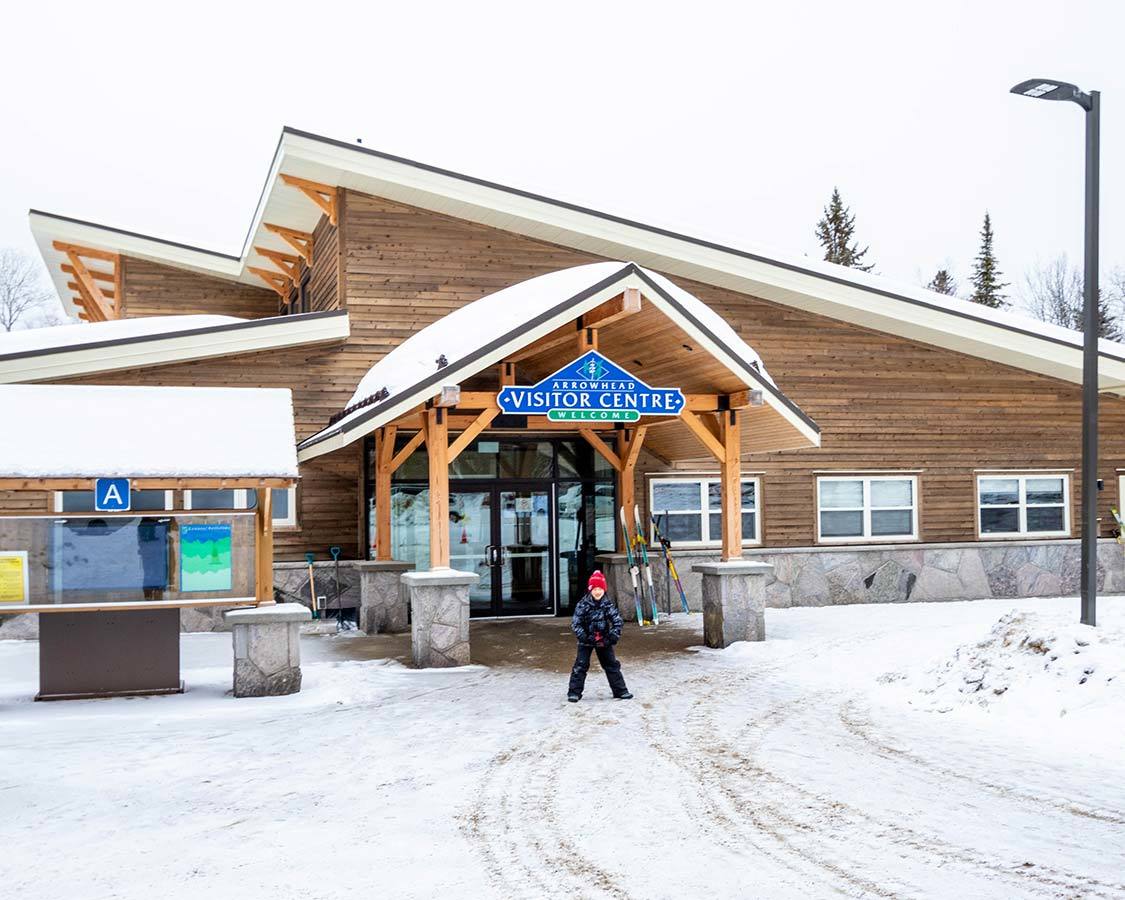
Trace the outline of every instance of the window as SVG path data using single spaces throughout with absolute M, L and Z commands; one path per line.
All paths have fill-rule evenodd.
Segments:
M 255 492 L 245 489 L 199 489 L 184 491 L 184 509 L 223 510 L 244 510 L 254 508 L 256 504 Z M 296 527 L 296 487 L 272 489 L 272 519 L 275 527 Z
M 917 478 L 913 476 L 830 476 L 817 478 L 818 510 L 818 541 L 824 542 L 913 540 L 918 538 L 917 513 Z
M 131 511 L 164 511 L 172 508 L 172 491 L 156 490 L 132 490 L 130 500 Z M 94 512 L 94 491 L 55 491 L 55 512 Z
M 979 476 L 977 484 L 979 534 L 983 538 L 1029 535 L 1042 536 L 1069 535 L 1069 477 L 1063 474 L 1053 475 L 997 475 Z
M 655 478 L 650 481 L 649 508 L 656 517 L 664 537 L 680 546 L 717 546 L 721 540 L 721 481 L 717 477 Z M 759 524 L 759 480 L 755 478 L 743 478 L 741 485 L 743 544 L 760 543 Z

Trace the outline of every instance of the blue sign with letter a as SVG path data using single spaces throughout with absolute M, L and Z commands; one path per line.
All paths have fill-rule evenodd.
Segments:
M 121 512 L 130 511 L 131 507 L 130 480 L 126 478 L 98 478 L 95 482 L 94 510 L 101 512 Z

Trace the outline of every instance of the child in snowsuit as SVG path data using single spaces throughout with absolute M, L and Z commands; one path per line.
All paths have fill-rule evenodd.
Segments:
M 578 640 L 577 654 L 570 678 L 567 698 L 569 702 L 577 702 L 581 699 L 592 653 L 596 653 L 599 661 L 605 673 L 614 697 L 618 699 L 632 699 L 633 695 L 628 690 L 613 648 L 620 638 L 624 622 L 615 604 L 606 594 L 607 582 L 601 571 L 594 571 L 589 580 L 587 594 L 577 603 L 572 619 L 572 628 Z

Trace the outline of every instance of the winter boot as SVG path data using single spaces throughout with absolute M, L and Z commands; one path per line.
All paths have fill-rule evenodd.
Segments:
M 569 693 L 567 697 L 568 702 L 575 703 L 581 699 L 581 695 L 573 693 Z
M 633 699 L 633 695 L 630 691 L 626 691 L 620 694 L 615 695 L 615 699 L 624 700 Z

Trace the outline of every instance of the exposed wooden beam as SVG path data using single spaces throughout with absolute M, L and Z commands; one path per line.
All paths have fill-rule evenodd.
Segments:
M 67 288 L 81 295 L 82 291 L 81 285 L 77 282 L 71 281 L 67 281 Z M 102 289 L 102 295 L 107 300 L 116 300 L 116 296 L 113 290 L 106 289 Z
M 281 174 L 281 178 L 284 183 L 298 189 L 310 199 L 328 216 L 330 223 L 334 226 L 338 225 L 337 202 L 337 187 L 285 174 Z
M 397 431 L 396 426 L 388 425 L 376 431 L 375 440 L 376 446 L 374 479 L 375 483 L 375 510 L 376 518 L 375 539 L 376 560 L 388 560 L 392 559 L 391 541 L 391 494 L 392 462 Z
M 112 283 L 116 280 L 114 272 L 107 272 L 88 268 L 89 275 L 96 280 Z M 77 274 L 73 266 L 64 262 L 60 267 L 63 272 L 70 275 L 75 275 Z
M 248 266 L 247 269 L 260 278 L 283 299 L 287 299 L 290 293 L 292 285 L 292 281 L 288 276 L 278 272 L 258 267 Z
M 721 461 L 721 557 L 723 561 L 738 559 L 742 557 L 741 467 L 740 463 L 741 449 L 741 433 L 738 420 L 741 413 L 733 409 L 720 414 L 724 453 L 724 457 Z
M 628 442 L 628 449 L 622 461 L 622 467 L 623 471 L 630 471 L 634 469 L 639 456 L 648 427 L 642 425 L 635 428 L 631 437 Z
M 73 253 L 77 255 L 114 263 L 118 262 L 118 254 L 113 252 L 59 241 L 53 241 L 52 245 L 54 249 L 65 254 Z
M 579 432 L 582 436 L 593 448 L 597 452 L 618 472 L 622 472 L 623 464 L 621 459 L 592 429 L 585 427 L 580 427 Z
M 105 321 L 116 318 L 114 310 L 93 278 L 81 257 L 73 250 L 66 250 L 66 255 L 75 271 L 79 293 L 82 299 L 82 304 L 93 321 Z
M 277 235 L 290 246 L 305 260 L 306 264 L 311 265 L 314 241 L 313 234 L 269 223 L 263 223 L 267 230 Z
M 499 367 L 499 384 L 502 386 L 508 386 L 515 385 L 516 381 L 516 368 L 514 359 L 510 359 L 501 363 Z
M 472 424 L 467 428 L 448 446 L 448 462 L 454 461 L 461 452 L 466 449 L 469 445 L 492 421 L 499 413 L 498 408 L 483 410 Z
M 428 459 L 430 559 L 430 569 L 441 569 L 450 567 L 449 483 L 448 438 L 448 412 L 438 407 L 425 410 L 426 440 Z
M 412 437 L 400 451 L 392 456 L 389 465 L 389 469 L 391 474 L 398 470 L 401 466 L 410 456 L 426 439 L 426 433 L 424 428 L 413 435 Z
M 696 437 L 721 464 L 725 459 L 725 449 L 723 443 L 714 435 L 697 414 L 685 408 L 681 413 L 680 417 Z
M 572 323 L 562 326 L 544 337 L 511 355 L 508 359 L 513 362 L 526 360 L 574 340 L 577 334 L 580 340 L 582 330 L 588 328 L 594 329 L 604 327 L 620 319 L 640 311 L 641 307 L 641 294 L 635 289 L 628 289 L 579 317 Z
M 300 265 L 301 257 L 280 251 L 255 246 L 254 251 L 271 262 L 294 282 L 298 281 L 300 274 Z

